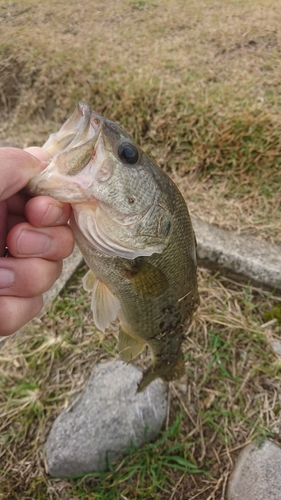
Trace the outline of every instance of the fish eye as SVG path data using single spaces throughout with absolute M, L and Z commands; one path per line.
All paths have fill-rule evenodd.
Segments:
M 120 159 L 121 160 L 125 163 L 132 165 L 136 164 L 139 158 L 139 154 L 137 149 L 136 147 L 133 143 L 129 142 L 123 142 L 119 145 L 118 150 L 118 155 Z

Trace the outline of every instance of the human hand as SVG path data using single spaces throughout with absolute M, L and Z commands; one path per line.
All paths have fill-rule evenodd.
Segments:
M 25 151 L 14 148 L 0 148 L 0 336 L 6 336 L 12 334 L 40 312 L 43 304 L 43 293 L 49 289 L 60 275 L 62 268 L 62 259 L 70 255 L 74 246 L 74 238 L 71 228 L 66 224 L 70 216 L 71 208 L 69 204 L 61 203 L 49 197 L 42 196 L 31 198 L 19 191 L 26 186 L 30 179 L 46 167 L 45 161 L 48 157 L 48 153 L 40 148 L 29 148 Z M 8 248 L 9 256 L 5 257 L 6 247 Z

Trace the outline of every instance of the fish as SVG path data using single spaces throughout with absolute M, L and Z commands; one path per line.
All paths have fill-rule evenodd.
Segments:
M 94 323 L 99 330 L 105 331 L 113 320 L 119 319 L 118 349 L 121 359 L 126 363 L 132 362 L 147 345 L 151 352 L 151 364 L 144 372 L 137 391 L 142 391 L 155 379 L 159 377 L 168 382 L 182 377 L 185 373 L 185 362 L 182 347 L 186 330 L 199 303 L 197 280 L 196 240 L 186 203 L 178 188 L 167 174 L 149 159 L 120 125 L 95 113 L 85 102 L 79 102 L 74 112 L 57 133 L 51 134 L 43 148 L 51 155 L 47 168 L 32 179 L 26 187 L 31 196 L 46 195 L 72 206 L 70 225 L 74 233 L 76 242 L 89 268 L 83 279 L 83 287 L 92 294 L 91 303 Z

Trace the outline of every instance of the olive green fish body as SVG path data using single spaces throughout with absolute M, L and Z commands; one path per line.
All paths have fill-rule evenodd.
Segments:
M 141 352 L 147 343 L 152 353 L 152 363 L 141 380 L 139 390 L 143 390 L 153 379 L 160 377 L 166 380 L 172 380 L 184 375 L 184 359 L 181 346 L 187 324 L 198 304 L 196 268 L 196 244 L 191 222 L 184 199 L 171 179 L 148 159 L 119 126 L 91 112 L 82 102 L 75 113 L 58 133 L 50 137 L 45 147 L 55 156 L 47 169 L 32 180 L 28 187 L 32 194 L 47 194 L 60 200 L 71 202 L 73 209 L 71 223 L 77 243 L 90 269 L 83 280 L 84 288 L 92 293 L 92 307 L 95 325 L 103 331 L 117 315 L 120 320 L 120 327 L 118 348 L 122 359 L 128 363 Z M 60 153 L 60 140 L 63 145 Z
M 190 219 L 185 203 L 179 191 L 175 189 L 175 210 L 172 230 L 168 245 L 161 254 L 154 254 L 148 257 L 139 257 L 133 260 L 116 257 L 108 257 L 103 255 L 94 248 L 89 246 L 74 222 L 73 224 L 76 240 L 88 265 L 96 277 L 105 283 L 120 303 L 119 317 L 121 322 L 121 331 L 139 340 L 140 348 L 136 350 L 136 354 L 142 351 L 145 342 L 150 346 L 153 356 L 153 363 L 141 381 L 140 390 L 144 389 L 153 379 L 160 377 L 167 381 L 179 378 L 184 374 L 184 365 L 181 347 L 186 326 L 185 321 L 191 318 L 198 305 L 198 298 L 196 273 L 195 243 Z M 120 357 L 125 361 L 131 361 L 135 356 L 128 353 L 128 342 L 124 341 L 125 347 L 119 346 Z

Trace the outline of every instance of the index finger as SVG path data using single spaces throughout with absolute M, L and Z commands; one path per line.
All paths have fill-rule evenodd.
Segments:
M 7 199 L 11 196 L 19 191 L 26 186 L 29 181 L 37 174 L 46 168 L 46 163 L 38 159 L 34 155 L 17 148 L 5 147 L 0 149 L 0 201 Z

